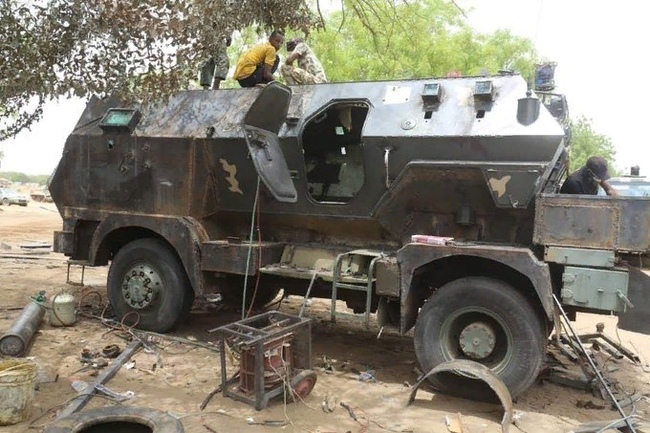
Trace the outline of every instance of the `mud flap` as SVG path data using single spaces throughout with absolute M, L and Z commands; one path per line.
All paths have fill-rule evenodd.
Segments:
M 265 86 L 251 106 L 244 119 L 243 126 L 246 140 L 253 163 L 261 179 L 276 200 L 282 202 L 293 203 L 297 202 L 297 192 L 280 145 L 278 135 L 280 129 L 286 118 L 291 97 L 291 90 L 287 87 L 274 81 Z
M 639 269 L 626 264 L 623 265 L 627 268 L 629 273 L 627 298 L 634 307 L 626 307 L 626 311 L 618 314 L 619 318 L 618 327 L 625 330 L 650 335 L 650 277 Z

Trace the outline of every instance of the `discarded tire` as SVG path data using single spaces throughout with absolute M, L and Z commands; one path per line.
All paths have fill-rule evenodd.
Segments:
M 46 429 L 44 433 L 98 433 L 111 431 L 123 433 L 183 433 L 184 429 L 180 421 L 167 413 L 156 409 L 133 407 L 111 406 L 79 412 L 59 420 Z

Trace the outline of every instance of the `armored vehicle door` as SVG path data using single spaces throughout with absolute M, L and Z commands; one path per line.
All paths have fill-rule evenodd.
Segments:
M 265 86 L 258 97 L 253 103 L 244 118 L 243 126 L 246 140 L 255 167 L 261 179 L 275 198 L 280 202 L 295 203 L 297 199 L 297 192 L 289 171 L 283 152 L 279 145 L 278 133 L 286 118 L 291 97 L 291 90 L 287 87 L 276 82 L 272 82 Z

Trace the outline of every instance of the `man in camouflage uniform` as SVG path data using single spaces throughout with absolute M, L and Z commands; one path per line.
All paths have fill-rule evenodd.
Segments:
M 290 52 L 285 62 L 281 67 L 281 73 L 288 85 L 315 84 L 326 83 L 327 81 L 322 65 L 311 49 L 302 38 L 295 38 L 287 42 L 287 51 Z M 297 60 L 297 66 L 293 66 L 293 62 Z
M 203 64 L 200 71 L 199 79 L 201 87 L 206 90 L 212 89 L 215 90 L 219 89 L 221 81 L 226 79 L 229 68 L 229 59 L 227 53 L 227 49 L 231 44 L 231 36 L 226 36 L 212 57 Z

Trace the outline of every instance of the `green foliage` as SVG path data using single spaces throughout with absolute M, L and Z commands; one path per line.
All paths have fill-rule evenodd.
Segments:
M 504 29 L 491 34 L 478 34 L 465 23 L 461 11 L 450 2 L 442 0 L 419 0 L 406 3 L 398 2 L 363 2 L 356 0 L 345 0 L 343 11 L 334 13 L 326 18 L 325 30 L 311 34 L 309 42 L 323 64 L 329 81 L 349 81 L 416 78 L 446 75 L 451 72 L 458 72 L 465 75 L 493 74 L 504 68 L 509 68 L 528 76 L 534 69 L 536 57 L 532 41 L 515 36 Z
M 41 185 L 46 185 L 49 175 L 28 175 L 24 173 L 20 172 L 0 172 L 0 178 L 8 179 L 12 182 L 29 183 L 35 183 Z
M 320 25 L 304 0 L 250 0 L 243 2 L 224 0 L 148 0 L 126 1 L 86 0 L 0 0 L 0 123 L 0 140 L 16 134 L 40 118 L 45 101 L 63 96 L 87 97 L 93 94 L 121 93 L 123 98 L 143 100 L 161 99 L 177 90 L 187 88 L 201 61 L 208 57 L 214 48 L 223 43 L 223 36 L 247 26 L 256 25 L 261 28 L 287 28 L 307 31 Z
M 572 122 L 572 139 L 570 151 L 570 173 L 582 166 L 590 156 L 597 155 L 606 159 L 612 176 L 617 174 L 613 164 L 615 160 L 616 152 L 610 138 L 595 131 L 592 125 L 592 120 L 582 115 L 576 120 Z

